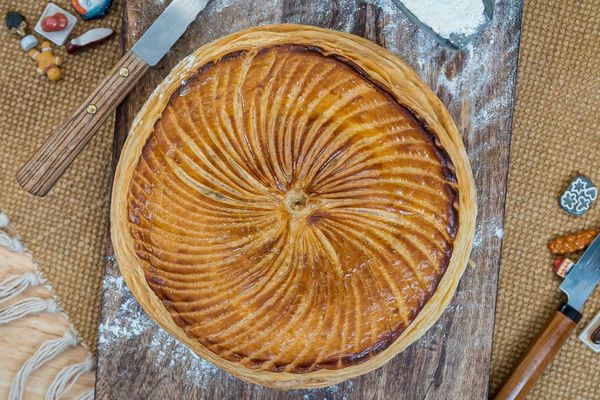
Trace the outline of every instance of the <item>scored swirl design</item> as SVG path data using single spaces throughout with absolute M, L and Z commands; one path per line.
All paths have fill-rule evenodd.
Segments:
M 457 187 L 453 164 L 436 139 L 411 113 L 356 66 L 337 56 L 323 54 L 318 48 L 286 45 L 234 53 L 201 68 L 172 96 L 145 145 L 130 184 L 128 198 L 129 226 L 148 284 L 186 334 L 217 355 L 246 367 L 272 371 L 307 372 L 323 369 L 337 369 L 362 362 L 388 347 L 407 328 L 434 292 L 449 263 L 458 226 Z

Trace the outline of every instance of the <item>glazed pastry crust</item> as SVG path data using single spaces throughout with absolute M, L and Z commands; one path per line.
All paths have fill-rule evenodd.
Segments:
M 204 358 L 244 380 L 277 388 L 302 388 L 327 386 L 365 373 L 379 367 L 420 337 L 439 317 L 449 302 L 467 263 L 473 236 L 476 211 L 475 191 L 469 163 L 459 134 L 447 111 L 436 96 L 423 84 L 413 70 L 396 57 L 369 41 L 347 34 L 307 26 L 289 25 L 275 25 L 256 28 L 231 35 L 204 46 L 180 63 L 155 91 L 143 107 L 135 121 L 122 153 L 115 177 L 113 189 L 111 215 L 112 239 L 119 266 L 130 289 L 147 313 L 164 328 Z M 374 82 L 394 97 L 397 102 L 410 110 L 419 121 L 435 135 L 454 167 L 458 197 L 458 230 L 454 238 L 452 254 L 445 273 L 439 281 L 436 290 L 412 322 L 387 348 L 360 363 L 337 369 L 320 369 L 305 373 L 279 372 L 247 367 L 220 357 L 185 332 L 149 285 L 136 250 L 135 240 L 130 231 L 130 222 L 128 192 L 145 145 L 173 95 L 204 66 L 233 53 L 258 51 L 262 49 L 290 45 L 315 47 L 327 55 L 335 55 L 350 62 L 366 74 Z

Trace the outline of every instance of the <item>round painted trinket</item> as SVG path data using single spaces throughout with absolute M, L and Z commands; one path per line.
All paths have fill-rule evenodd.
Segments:
M 110 7 L 112 3 L 112 0 L 72 0 L 72 4 L 75 9 L 80 15 L 82 19 L 86 20 L 90 20 L 103 17 L 107 14 Z

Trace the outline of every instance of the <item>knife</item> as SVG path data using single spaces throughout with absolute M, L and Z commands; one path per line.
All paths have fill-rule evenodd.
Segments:
M 135 44 L 120 60 L 81 105 L 55 129 L 48 141 L 37 150 L 18 172 L 16 176 L 18 182 L 26 190 L 34 195 L 45 196 L 67 169 L 108 117 L 131 90 L 148 69 L 157 64 L 207 5 L 208 0 L 173 0 L 158 18 Z
M 567 302 L 561 306 L 544 330 L 539 336 L 495 396 L 495 400 L 514 399 L 524 399 L 544 370 L 551 362 L 558 351 L 575 329 L 582 316 L 581 311 L 585 303 L 600 280 L 600 234 L 592 243 L 561 284 L 560 289 L 567 296 Z

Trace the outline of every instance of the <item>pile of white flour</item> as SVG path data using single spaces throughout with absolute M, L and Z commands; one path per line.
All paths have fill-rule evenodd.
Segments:
M 484 11 L 484 5 L 482 0 L 401 0 L 405 7 L 409 9 L 421 22 L 429 26 L 437 33 L 444 38 L 448 38 L 453 34 L 468 36 L 477 32 L 481 25 L 486 22 Z

